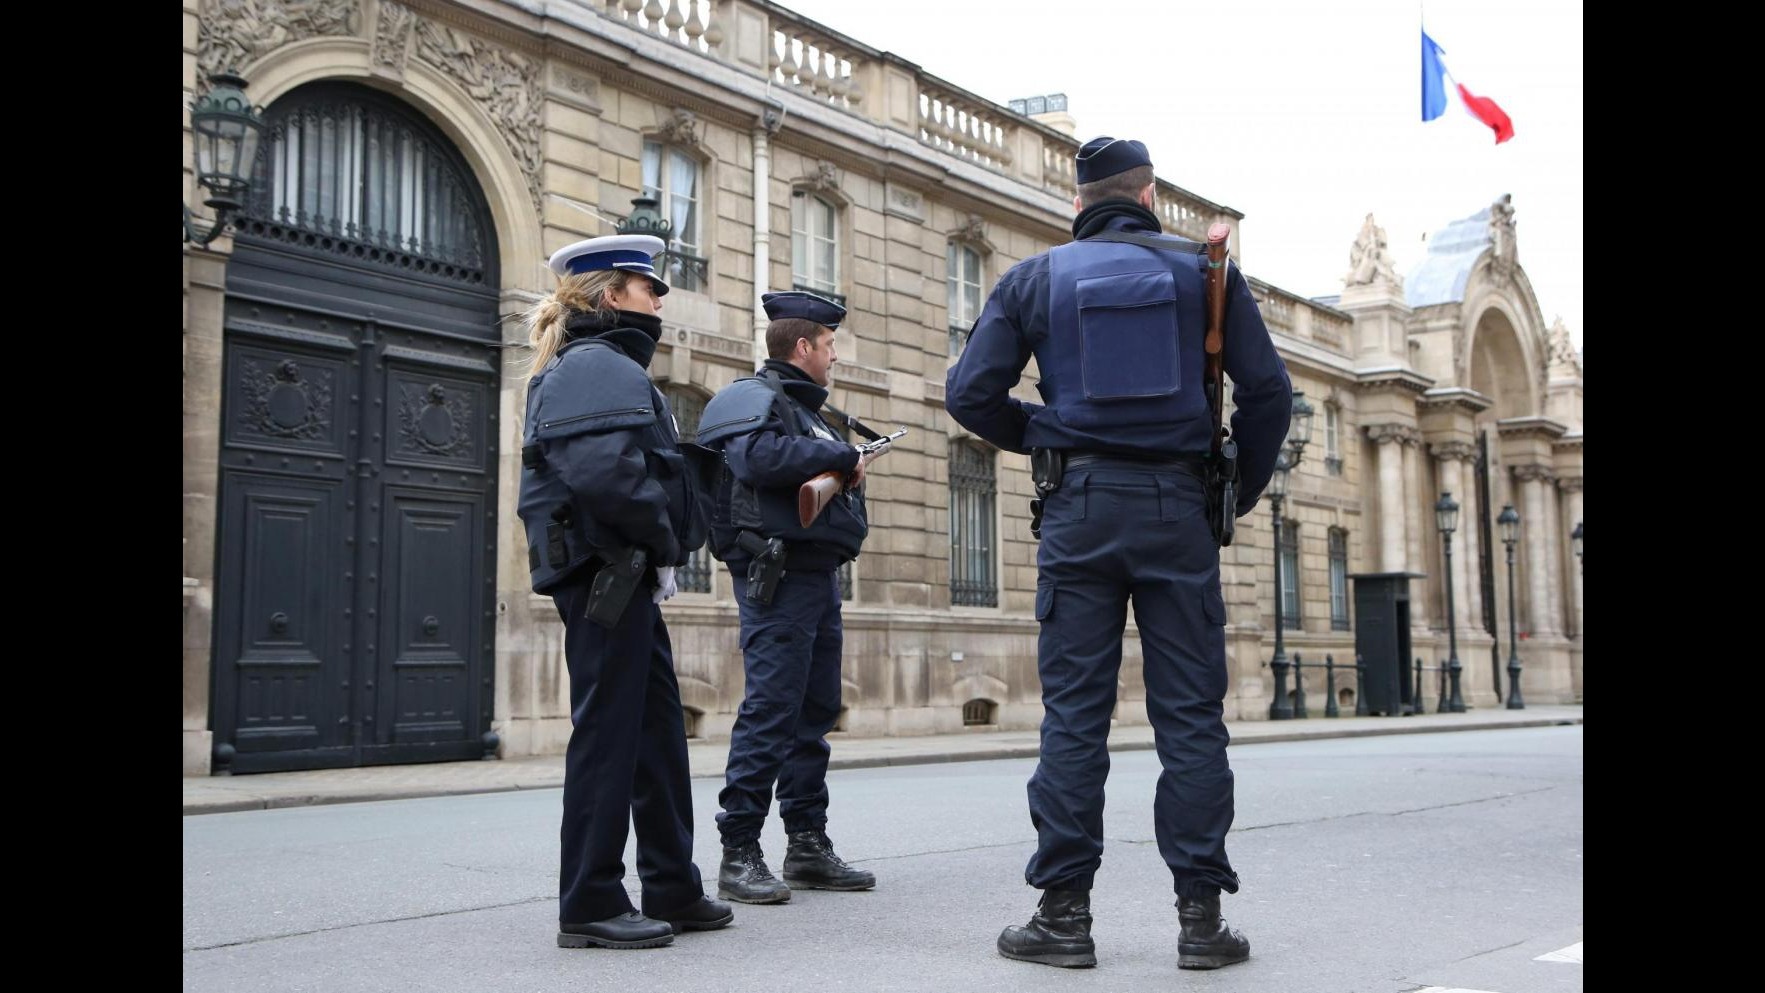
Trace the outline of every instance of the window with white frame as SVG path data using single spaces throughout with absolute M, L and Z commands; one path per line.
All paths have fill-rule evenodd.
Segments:
M 994 564 L 996 483 L 995 459 L 991 448 L 967 441 L 959 440 L 951 442 L 949 462 L 950 546 L 950 581 L 951 603 L 957 606 L 997 606 L 998 586 Z
M 959 353 L 979 314 L 982 305 L 981 288 L 981 254 L 974 248 L 952 240 L 947 246 L 947 262 L 949 353 L 953 357 Z
M 1331 528 L 1329 532 L 1329 558 L 1331 613 L 1331 630 L 1345 631 L 1351 628 L 1349 614 L 1347 531 L 1341 528 Z
M 1340 444 L 1340 427 L 1341 419 L 1339 406 L 1333 403 L 1326 403 L 1325 408 L 1325 465 L 1328 473 L 1332 475 L 1341 475 L 1343 465 Z
M 701 242 L 700 206 L 702 185 L 700 163 L 697 157 L 679 148 L 652 141 L 645 141 L 642 146 L 641 167 L 644 194 L 656 198 L 661 215 L 672 224 L 668 279 L 670 286 L 694 292 L 704 290 L 707 274 L 707 258 Z
M 794 287 L 832 297 L 842 304 L 844 298 L 839 295 L 837 208 L 826 199 L 805 191 L 797 191 L 792 197 L 792 274 Z

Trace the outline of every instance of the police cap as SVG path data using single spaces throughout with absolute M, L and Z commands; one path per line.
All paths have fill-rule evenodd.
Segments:
M 795 290 L 764 293 L 760 301 L 770 321 L 791 318 L 806 319 L 836 330 L 846 313 L 846 308 L 831 300 L 811 292 Z
M 1085 143 L 1077 153 L 1075 159 L 1078 184 L 1088 184 L 1140 166 L 1148 166 L 1152 164 L 1145 145 L 1137 140 L 1100 136 Z
M 665 244 L 660 238 L 650 235 L 609 235 L 578 241 L 560 249 L 549 258 L 548 267 L 560 278 L 589 271 L 619 269 L 648 276 L 658 297 L 666 294 L 669 288 L 654 269 L 653 257 L 665 250 Z

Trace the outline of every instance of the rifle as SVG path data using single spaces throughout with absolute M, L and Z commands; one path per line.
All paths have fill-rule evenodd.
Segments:
M 835 471 L 826 471 L 801 484 L 798 494 L 799 525 L 807 528 L 825 508 L 834 495 L 845 487 L 847 474 Z M 867 443 L 855 446 L 860 454 L 860 465 L 887 451 L 893 442 L 906 434 L 906 428 Z
M 1203 383 L 1212 417 L 1212 440 L 1206 475 L 1209 521 L 1214 538 L 1221 547 L 1229 546 L 1234 538 L 1236 493 L 1238 484 L 1237 446 L 1223 423 L 1223 360 L 1224 316 L 1227 276 L 1227 243 L 1231 229 L 1224 222 L 1211 225 L 1207 234 L 1206 313 L 1205 355 Z

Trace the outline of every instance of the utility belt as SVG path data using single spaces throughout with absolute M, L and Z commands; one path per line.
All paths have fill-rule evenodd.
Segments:
M 1039 540 L 1045 497 L 1059 488 L 1066 472 L 1081 469 L 1103 470 L 1110 469 L 1149 472 L 1180 472 L 1205 481 L 1207 477 L 1206 458 L 1201 455 L 1180 454 L 1175 456 L 1072 449 L 1037 448 L 1031 451 L 1032 478 L 1036 495 L 1030 502 L 1032 535 Z
M 751 530 L 738 530 L 736 537 L 736 547 L 752 556 L 747 573 L 748 587 L 746 599 L 762 605 L 769 605 L 772 601 L 779 581 L 790 571 L 817 571 L 837 568 L 841 560 L 840 556 L 821 543 L 768 538 Z

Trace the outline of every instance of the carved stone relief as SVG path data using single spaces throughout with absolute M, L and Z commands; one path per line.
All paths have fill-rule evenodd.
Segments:
M 399 74 L 403 72 L 409 46 L 409 40 L 415 16 L 411 9 L 390 0 L 380 0 L 377 6 L 376 25 L 373 46 L 373 62 L 375 66 L 388 68 Z
M 522 168 L 533 205 L 538 211 L 541 201 L 540 176 L 541 114 L 543 102 L 539 64 L 526 56 L 497 47 L 460 30 L 423 19 L 416 20 L 417 57 L 451 76 L 487 112 Z
M 315 36 L 349 36 L 359 32 L 361 17 L 360 0 L 211 0 L 204 7 L 198 28 L 198 66 L 203 79 L 214 72 L 241 68 L 262 54 L 292 42 Z M 200 89 L 207 84 L 199 81 Z

